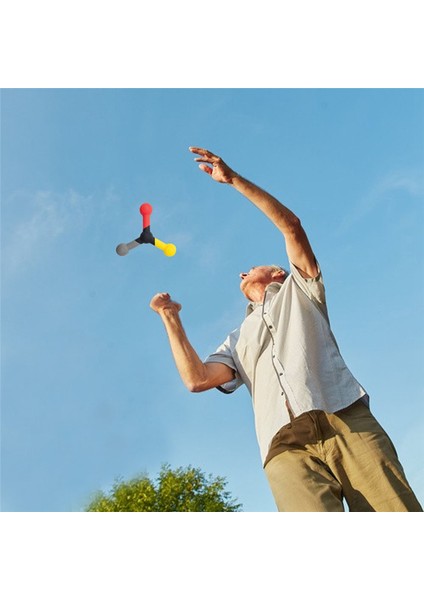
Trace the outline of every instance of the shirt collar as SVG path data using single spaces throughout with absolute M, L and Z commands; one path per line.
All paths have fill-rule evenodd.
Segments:
M 280 289 L 284 282 L 282 283 L 277 282 L 273 282 L 268 285 L 265 290 L 265 299 L 271 299 Z M 262 307 L 263 303 L 257 302 L 249 302 L 246 308 L 246 317 L 250 315 L 257 307 Z

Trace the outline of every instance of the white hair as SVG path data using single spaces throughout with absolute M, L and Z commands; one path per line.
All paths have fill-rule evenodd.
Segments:
M 274 264 L 270 265 L 269 265 L 272 270 L 272 272 L 281 271 L 282 271 L 287 274 L 289 273 L 289 270 L 284 267 Z

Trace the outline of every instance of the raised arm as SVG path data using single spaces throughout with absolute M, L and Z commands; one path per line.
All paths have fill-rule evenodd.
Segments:
M 179 314 L 182 305 L 173 301 L 168 293 L 158 293 L 151 300 L 150 307 L 161 316 L 163 322 L 168 336 L 173 356 L 182 381 L 191 392 L 199 392 L 214 388 L 230 381 L 234 379 L 234 374 L 232 369 L 226 365 L 221 363 L 203 363 L 189 341 L 183 327 Z
M 298 217 L 289 209 L 267 192 L 238 174 L 225 163 L 220 157 L 205 149 L 190 146 L 190 151 L 199 155 L 195 160 L 199 163 L 200 169 L 211 176 L 215 181 L 230 185 L 243 195 L 268 217 L 284 236 L 288 258 L 301 272 L 303 276 L 307 278 L 318 276 L 318 269 L 315 257 L 306 234 Z

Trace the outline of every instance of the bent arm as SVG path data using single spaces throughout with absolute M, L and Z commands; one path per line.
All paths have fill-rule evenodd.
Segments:
M 234 373 L 232 369 L 226 365 L 221 363 L 203 363 L 189 341 L 184 329 L 179 315 L 180 305 L 171 301 L 170 297 L 167 305 L 162 306 L 158 311 L 154 306 L 154 298 L 152 301 L 151 306 L 161 317 L 165 327 L 169 340 L 172 353 L 179 373 L 183 382 L 190 392 L 199 392 L 208 390 L 224 384 L 234 379 Z
M 232 180 L 230 185 L 252 202 L 257 208 L 263 212 L 280 231 L 284 237 L 286 245 L 286 250 L 289 260 L 301 271 L 302 275 L 308 278 L 314 278 L 319 274 L 315 257 L 306 234 L 298 217 L 288 208 L 267 192 L 239 175 L 235 175 Z
M 190 146 L 190 151 L 201 156 L 195 159 L 199 163 L 199 167 L 216 181 L 230 185 L 243 195 L 268 217 L 284 236 L 288 258 L 299 270 L 304 277 L 309 278 L 318 276 L 318 270 L 315 257 L 306 234 L 298 217 L 289 209 L 270 194 L 234 171 L 219 157 L 204 149 Z

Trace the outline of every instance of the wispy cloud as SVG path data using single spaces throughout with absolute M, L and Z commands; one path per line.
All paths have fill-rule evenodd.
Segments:
M 407 170 L 390 173 L 376 183 L 367 193 L 360 197 L 350 212 L 346 215 L 337 232 L 340 235 L 365 218 L 374 211 L 381 208 L 386 203 L 396 200 L 403 203 L 409 199 L 415 199 L 424 196 L 424 175 L 422 170 Z
M 60 194 L 47 191 L 38 191 L 33 194 L 23 193 L 16 193 L 5 201 L 2 211 L 2 265 L 3 275 L 7 276 L 23 271 L 32 264 L 66 232 L 72 227 L 78 226 L 83 227 L 86 219 L 90 197 L 85 197 L 72 190 Z

